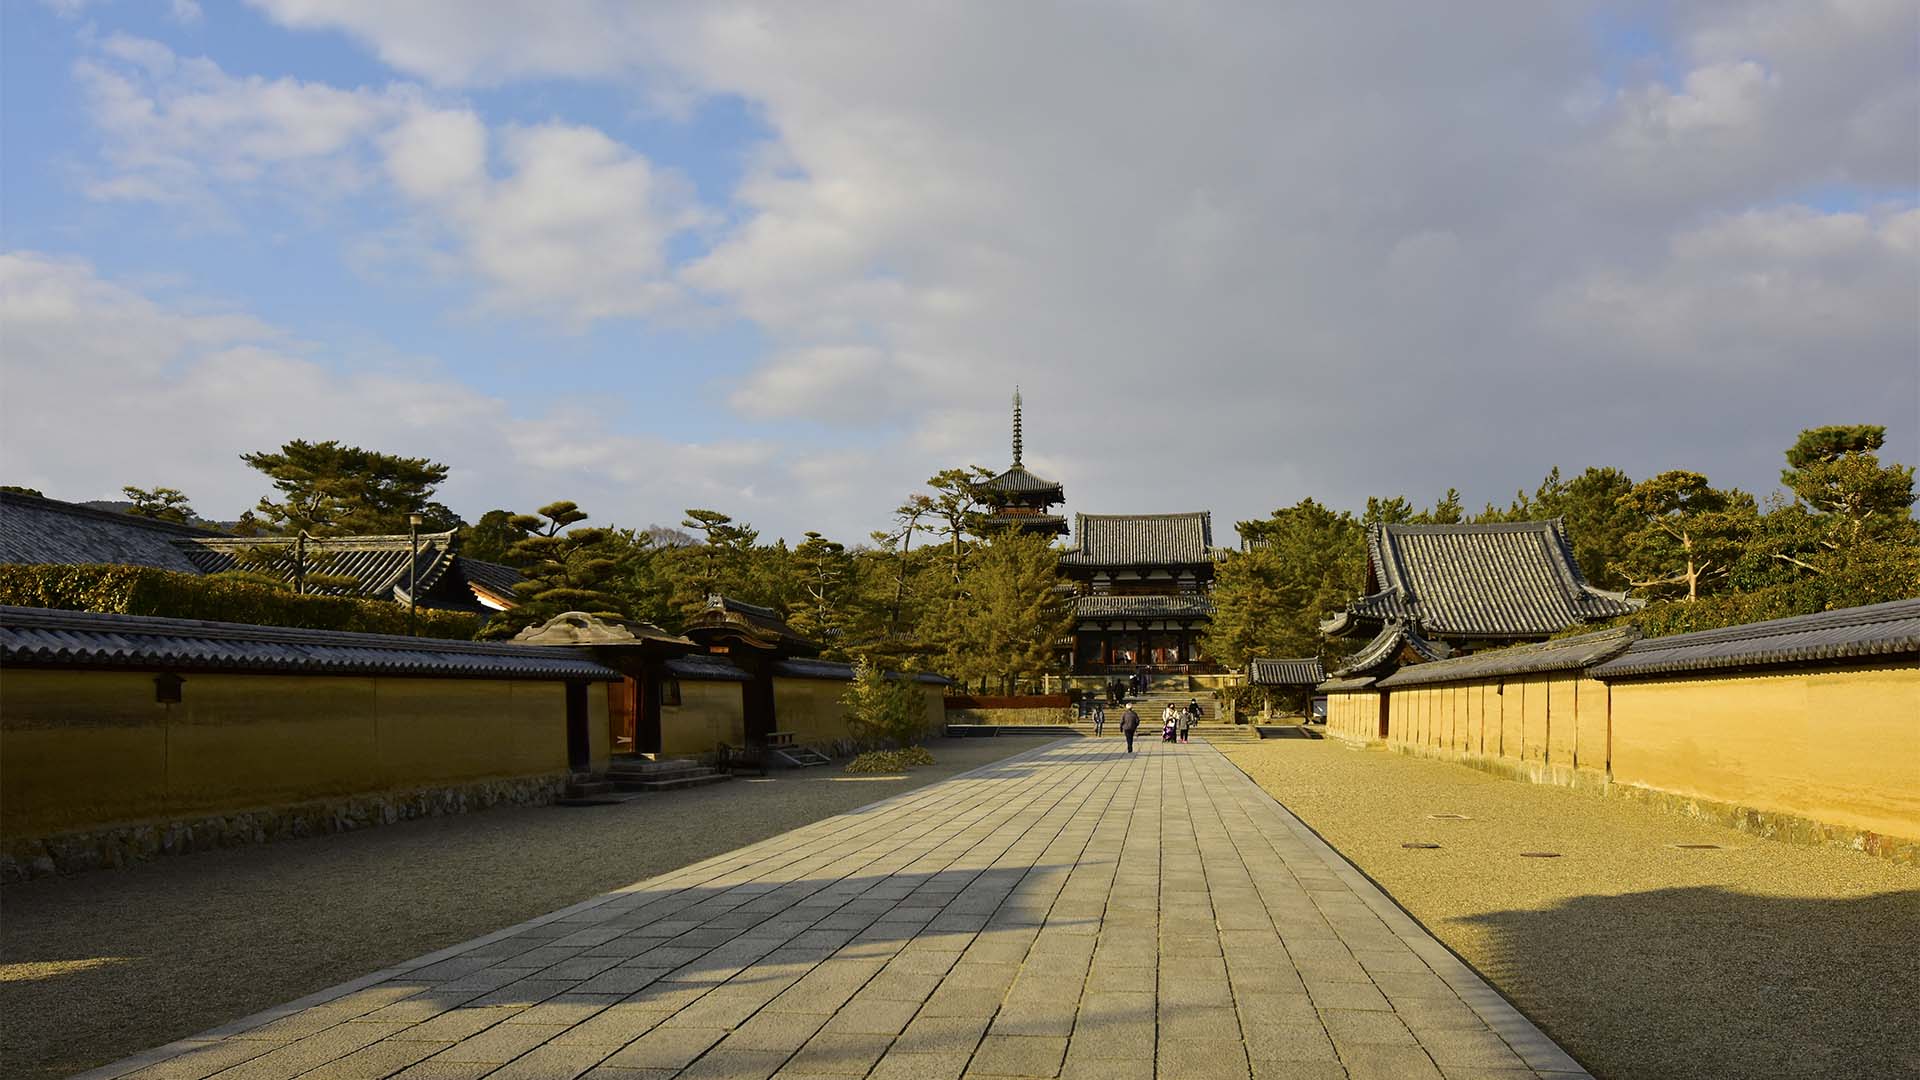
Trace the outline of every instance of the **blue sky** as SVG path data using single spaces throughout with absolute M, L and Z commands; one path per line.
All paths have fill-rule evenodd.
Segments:
M 184 487 L 207 515 L 237 514 L 260 488 L 234 455 L 287 437 L 340 437 L 449 462 L 448 497 L 467 515 L 570 497 L 622 525 L 674 521 L 685 506 L 718 506 L 785 536 L 813 527 L 858 540 L 921 478 L 951 463 L 1003 464 L 1007 392 L 1027 387 L 1031 462 L 1066 483 L 1070 511 L 1215 510 L 1219 528 L 1308 495 L 1355 507 L 1370 493 L 1502 501 L 1553 466 L 1689 467 L 1764 492 L 1799 427 L 1858 420 L 1889 424 L 1895 458 L 1920 459 L 1920 320 L 1913 314 L 1917 81 L 1909 6 L 1569 7 L 1490 18 L 1409 8 L 1399 20 L 1241 5 L 1114 13 L 1091 35 L 1073 8 L 900 10 L 599 4 L 64 2 L 0 7 L 0 213 L 8 320 L 0 468 L 59 497 L 104 498 L 126 483 Z M 78 413 L 122 437 L 62 453 L 56 417 Z

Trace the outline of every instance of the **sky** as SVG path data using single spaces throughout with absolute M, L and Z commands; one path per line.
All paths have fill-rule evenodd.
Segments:
M 203 517 L 234 518 L 268 489 L 238 456 L 295 438 L 334 439 L 450 465 L 441 498 L 466 517 L 571 498 L 602 524 L 676 524 L 687 507 L 716 508 L 792 541 L 809 528 L 854 543 L 941 467 L 1007 465 L 1010 393 L 1024 393 L 1027 466 L 1065 486 L 1068 513 L 1214 512 L 1215 533 L 1306 497 L 1357 510 L 1369 495 L 1504 503 L 1553 467 L 1617 466 L 1638 478 L 1675 467 L 1766 494 L 1798 430 L 1826 423 L 1885 424 L 1891 459 L 1920 463 L 1920 16 L 1909 0 L 1432 4 L 954 4 L 426 0 L 22 0 L 0 6 L 0 481 L 75 500 L 116 497 L 122 484 L 182 488 Z

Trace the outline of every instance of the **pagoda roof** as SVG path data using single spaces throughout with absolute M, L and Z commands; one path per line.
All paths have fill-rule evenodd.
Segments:
M 1014 495 L 1052 494 L 1063 497 L 1061 484 L 1045 479 L 1033 473 L 1020 464 L 1016 464 L 981 485 L 986 489 L 1000 494 Z
M 1575 562 L 1560 519 L 1542 521 L 1446 525 L 1372 525 L 1368 531 L 1368 593 L 1351 602 L 1344 611 L 1321 623 L 1322 632 L 1337 637 L 1379 628 L 1390 622 L 1408 622 L 1428 637 L 1543 638 L 1586 622 L 1629 614 L 1643 603 L 1587 585 Z
M 1076 545 L 1063 554 L 1061 561 L 1064 566 L 1105 567 L 1211 565 L 1211 512 L 1200 512 L 1150 515 L 1109 515 L 1075 514 L 1073 531 Z

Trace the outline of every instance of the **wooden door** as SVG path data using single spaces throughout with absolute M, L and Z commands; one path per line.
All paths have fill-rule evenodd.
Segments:
M 638 751 L 637 740 L 638 715 L 640 711 L 640 683 L 630 676 L 609 686 L 608 703 L 609 740 L 610 752 L 615 755 L 633 754 Z

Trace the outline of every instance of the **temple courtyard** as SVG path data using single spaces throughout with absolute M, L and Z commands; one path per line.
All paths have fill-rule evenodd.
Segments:
M 1496 779 L 1456 765 L 1308 740 L 1176 745 L 1144 740 L 1131 758 L 1107 739 L 944 741 L 932 774 L 861 782 L 822 770 L 596 808 L 493 811 L 8 889 L 4 991 L 10 1073 L 51 1076 L 141 1050 L 94 1075 L 153 1077 L 736 1077 L 815 1076 L 1507 1077 L 1583 1075 L 1575 1056 L 1600 1076 L 1902 1075 L 1920 1060 L 1898 1003 L 1920 991 L 1920 870 L 1856 853 L 1766 841 L 1630 802 Z M 225 1011 L 201 1024 L 167 1009 L 183 999 Z M 101 1043 L 100 1002 L 118 1003 L 114 1041 Z M 627 886 L 607 874 L 649 867 L 659 874 Z

